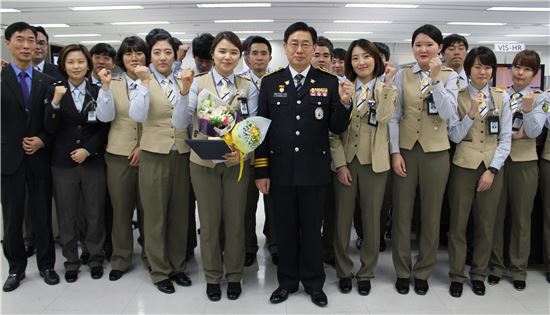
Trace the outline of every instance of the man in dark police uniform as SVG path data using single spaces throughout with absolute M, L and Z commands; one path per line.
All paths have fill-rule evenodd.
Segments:
M 330 163 L 329 132 L 340 133 L 346 129 L 349 121 L 350 100 L 354 92 L 354 85 L 347 80 L 340 83 L 334 74 L 312 67 L 310 63 L 314 52 L 317 35 L 315 29 L 302 22 L 297 22 L 288 27 L 284 35 L 284 48 L 289 65 L 264 76 L 260 92 L 258 115 L 272 120 L 266 139 L 256 151 L 256 184 L 261 193 L 272 193 L 279 256 L 278 275 L 279 287 L 273 293 L 270 299 L 271 303 L 279 303 L 286 300 L 289 293 L 296 292 L 300 281 L 314 304 L 321 306 L 327 305 L 327 298 L 323 290 L 325 275 L 323 267 L 320 231 L 326 194 L 330 192 L 328 186 L 331 176 Z

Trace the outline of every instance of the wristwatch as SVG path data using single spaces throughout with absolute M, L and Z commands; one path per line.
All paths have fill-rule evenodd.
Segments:
M 493 167 L 489 167 L 488 169 L 491 173 L 496 175 L 499 171 L 497 168 Z

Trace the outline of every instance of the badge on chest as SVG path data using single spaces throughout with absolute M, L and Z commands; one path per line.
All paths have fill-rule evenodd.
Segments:
M 309 95 L 315 97 L 315 96 L 326 97 L 328 94 L 328 89 L 326 88 L 311 88 L 310 91 Z

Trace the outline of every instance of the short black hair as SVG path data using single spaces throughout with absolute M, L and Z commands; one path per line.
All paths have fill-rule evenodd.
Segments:
M 443 41 L 443 37 L 441 31 L 435 26 L 430 24 L 426 24 L 418 28 L 413 32 L 411 45 L 414 45 L 415 40 L 418 35 L 420 34 L 424 34 L 431 38 L 433 40 L 439 45 L 441 45 Z
M 49 42 L 49 36 L 44 28 L 45 27 L 39 26 L 34 26 L 34 27 L 36 31 L 41 33 L 46 37 L 48 42 Z
M 256 36 L 252 35 L 250 36 L 249 36 L 242 42 L 243 52 L 246 55 L 248 55 L 250 51 L 249 51 L 252 39 Z
M 322 47 L 327 47 L 329 51 L 331 58 L 333 54 L 334 47 L 331 41 L 327 38 L 323 36 L 320 36 L 317 38 L 316 45 Z
M 172 36 L 172 39 L 178 48 L 179 48 L 179 46 L 183 44 L 180 39 L 177 38 Z
M 222 31 L 217 34 L 212 44 L 211 51 L 212 56 L 216 47 L 222 40 L 226 40 L 238 48 L 239 52 L 240 55 L 243 51 L 243 47 L 240 38 L 234 33 L 230 31 Z
M 352 63 L 352 52 L 355 47 L 359 47 L 366 51 L 374 60 L 375 64 L 373 72 L 374 78 L 377 78 L 385 72 L 385 67 L 376 45 L 368 40 L 364 39 L 353 40 L 348 49 L 348 53 L 345 60 L 345 68 L 346 76 L 350 81 L 354 81 L 357 77 L 357 74 L 353 68 Z
M 37 35 L 37 32 L 35 28 L 29 24 L 25 22 L 16 22 L 11 24 L 5 29 L 4 36 L 7 41 L 9 41 L 14 33 L 19 32 L 21 32 L 30 29 L 34 34 L 36 39 Z
M 467 51 L 469 47 L 469 46 L 467 41 L 465 37 L 458 34 L 450 34 L 443 39 L 442 48 L 442 52 L 444 53 L 447 48 L 455 44 L 456 43 L 462 43 L 465 47 Z
M 316 30 L 312 27 L 303 22 L 296 22 L 292 24 L 285 30 L 284 35 L 284 43 L 287 43 L 289 36 L 298 31 L 302 31 L 309 32 L 312 38 L 312 42 L 315 44 L 317 41 L 317 34 Z
M 160 28 L 153 28 L 153 29 L 149 31 L 149 33 L 145 36 L 145 40 L 148 46 L 151 46 L 151 42 L 154 37 L 158 34 L 162 33 L 170 35 L 170 34 L 167 30 Z
M 203 33 L 193 39 L 192 44 L 192 50 L 193 56 L 201 59 L 210 60 L 212 59 L 211 50 L 214 39 L 213 35 L 209 33 Z
M 471 73 L 471 68 L 472 68 L 476 59 L 477 58 L 481 64 L 491 66 L 493 71 L 492 72 L 491 80 L 496 75 L 497 59 L 493 51 L 489 48 L 484 46 L 480 46 L 473 49 L 468 53 L 465 59 L 464 64 L 464 70 L 469 78 Z
M 99 43 L 95 45 L 90 49 L 90 54 L 91 56 L 96 55 L 104 55 L 109 57 L 113 59 L 114 60 L 116 56 L 116 52 L 114 48 L 110 45 L 106 43 Z
M 264 44 L 267 46 L 270 56 L 272 53 L 272 47 L 269 41 L 265 38 L 261 36 L 253 36 L 249 42 L 248 45 L 248 51 L 249 53 L 252 45 L 253 44 Z
M 382 55 L 384 55 L 386 61 L 389 61 L 391 56 L 390 49 L 388 45 L 382 42 L 373 42 L 373 43 L 377 48 Z
M 115 62 L 119 67 L 125 71 L 127 71 L 124 65 L 123 58 L 124 54 L 129 52 L 140 51 L 144 53 L 146 57 L 145 65 L 148 65 L 150 62 L 150 56 L 148 48 L 146 42 L 141 38 L 137 36 L 130 36 L 125 38 L 124 39 L 119 48 L 117 53 Z
M 344 60 L 346 56 L 346 50 L 341 48 L 335 48 L 333 51 L 333 58 L 337 59 Z
M 178 47 L 175 43 L 172 36 L 169 33 L 165 32 L 162 32 L 158 33 L 152 38 L 148 44 L 149 52 L 150 56 L 154 45 L 158 42 L 163 41 L 167 41 L 170 45 L 173 50 L 174 54 L 176 54 L 178 49 Z

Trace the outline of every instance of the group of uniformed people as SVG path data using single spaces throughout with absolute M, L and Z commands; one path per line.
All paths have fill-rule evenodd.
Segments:
M 416 294 L 427 294 L 428 280 L 436 264 L 444 193 L 448 195 L 450 294 L 458 298 L 462 294 L 467 253 L 471 255 L 470 281 L 474 294 L 484 295 L 487 269 L 489 284 L 496 284 L 509 269 L 515 289 L 524 290 L 530 243 L 530 219 L 539 178 L 544 202 L 546 247 L 550 247 L 550 145 L 546 145 L 539 165 L 535 139 L 550 125 L 549 94 L 529 87 L 540 66 L 540 56 L 530 49 L 517 54 L 512 65 L 512 84 L 507 91 L 491 87 L 498 63 L 495 54 L 485 46 L 468 50 L 466 39 L 454 34 L 445 39 L 434 25 L 422 25 L 412 34 L 412 50 L 416 63 L 396 71 L 378 44 L 365 39 L 356 39 L 334 64 L 338 75 L 327 70 L 332 60 L 332 44 L 304 22 L 293 23 L 285 30 L 283 46 L 289 65 L 267 73 L 272 45 L 262 37 L 254 36 L 243 42 L 231 31 L 217 33 L 210 46 L 212 68 L 180 69 L 178 62 L 186 51 L 167 31 L 157 30 L 146 41 L 133 35 L 123 40 L 115 59 L 122 72 L 115 76 L 109 68 L 97 71 L 95 85 L 89 78 L 93 60 L 85 46 L 74 44 L 63 47 L 57 66 L 64 80 L 57 81 L 32 67 L 31 61 L 37 38 L 36 29 L 22 21 L 7 26 L 4 37 L 13 59 L 2 69 L 2 200 L 4 223 L 3 248 L 11 269 L 3 291 L 14 291 L 25 276 L 26 259 L 22 231 L 25 194 L 31 201 L 29 218 L 35 229 L 39 273 L 49 285 L 58 284 L 51 226 L 51 195 L 55 195 L 67 283 L 77 281 L 81 262 L 78 256 L 78 241 L 84 243 L 91 256 L 88 262 L 93 279 L 102 278 L 105 240 L 104 208 L 106 197 L 113 207 L 112 248 L 110 280 L 116 281 L 131 269 L 133 248 L 132 219 L 137 208 L 144 241 L 144 257 L 155 286 L 164 293 L 176 292 L 172 282 L 185 287 L 193 284 L 186 272 L 189 235 L 194 235 L 194 197 L 198 205 L 202 265 L 207 283 L 206 294 L 211 301 L 221 300 L 221 278 L 227 279 L 227 298 L 239 299 L 244 267 L 254 263 L 256 254 L 255 213 L 259 190 L 265 196 L 267 244 L 277 269 L 278 287 L 269 298 L 272 303 L 282 302 L 302 284 L 314 304 L 324 307 L 329 302 L 323 290 L 325 278 L 323 260 L 335 265 L 341 293 L 350 293 L 354 277 L 359 295 L 369 295 L 386 225 L 386 200 L 392 200 L 392 255 L 397 278 L 396 291 L 407 294 L 412 275 Z M 248 156 L 239 182 L 239 152 L 231 151 L 219 161 L 203 160 L 188 146 L 186 139 L 208 139 L 198 115 L 199 95 L 204 89 L 219 97 L 243 117 L 259 115 L 272 120 L 267 136 L 255 153 Z M 356 272 L 348 252 L 353 221 L 361 231 L 360 267 Z M 417 234 L 419 255 L 413 265 L 411 258 L 411 228 L 417 195 L 420 202 Z M 510 214 L 509 267 L 504 264 L 504 218 Z M 83 211 L 87 229 L 84 241 L 80 239 L 77 220 Z M 235 70 L 243 54 L 249 70 L 235 75 Z M 471 241 L 467 233 L 470 216 L 474 227 Z M 446 68 L 438 55 L 445 54 Z

